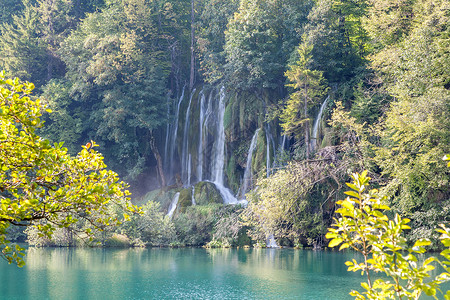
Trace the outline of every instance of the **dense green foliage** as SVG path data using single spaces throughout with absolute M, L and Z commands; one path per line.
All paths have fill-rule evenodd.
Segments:
M 31 100 L 29 96 L 35 85 L 29 83 L 23 83 L 16 79 L 5 79 L 4 74 L 0 72 L 0 201 L 0 256 L 8 260 L 23 265 L 21 248 L 10 248 L 6 235 L 9 226 L 33 226 L 39 234 L 50 238 L 56 229 L 69 228 L 89 238 L 92 230 L 120 223 L 120 219 L 109 211 L 114 206 L 123 207 L 125 219 L 127 211 L 133 213 L 136 209 L 127 198 L 128 192 L 124 183 L 119 181 L 116 173 L 106 169 L 102 155 L 94 150 L 95 143 L 89 143 L 74 157 L 70 156 L 62 143 L 51 144 L 48 140 L 42 138 L 36 134 L 36 130 L 43 125 L 41 114 L 44 108 L 39 99 Z M 80 221 L 89 225 L 82 228 L 74 228 Z
M 418 239 L 411 248 L 407 245 L 407 241 L 403 234 L 405 230 L 411 229 L 409 219 L 403 218 L 397 213 L 391 220 L 385 213 L 391 209 L 384 203 L 386 199 L 379 196 L 378 190 L 368 190 L 370 179 L 365 171 L 361 174 L 352 174 L 353 182 L 347 184 L 352 190 L 345 192 L 349 197 L 336 203 L 339 207 L 336 212 L 338 216 L 334 221 L 333 227 L 329 229 L 326 237 L 330 239 L 329 247 L 341 245 L 339 249 L 351 248 L 361 253 L 364 258 L 364 262 L 350 261 L 346 262 L 349 271 L 360 271 L 367 276 L 367 281 L 361 284 L 366 291 L 362 293 L 354 290 L 350 293 L 358 299 L 419 299 L 422 293 L 436 298 L 437 293 L 445 294 L 446 299 L 450 299 L 450 291 L 445 292 L 438 288 L 440 284 L 450 280 L 449 255 L 449 248 L 440 254 L 447 260 L 441 263 L 437 257 L 430 257 L 421 262 L 417 256 L 427 251 L 424 248 L 432 243 L 426 239 Z M 443 224 L 438 231 L 441 235 L 441 241 L 445 247 L 450 247 L 449 230 Z M 445 271 L 432 278 L 430 272 L 436 269 L 432 262 L 438 262 L 444 267 Z M 389 278 L 372 280 L 373 273 L 383 272 Z
M 441 247 L 435 227 L 450 222 L 449 170 L 442 162 L 442 157 L 450 152 L 450 78 L 449 35 L 450 5 L 447 0 L 366 0 L 362 1 L 346 0 L 232 0 L 61 0 L 17 1 L 2 4 L 6 13 L 0 15 L 0 67 L 9 75 L 35 81 L 40 98 L 55 112 L 43 116 L 47 123 L 39 132 L 50 140 L 64 141 L 69 153 L 77 153 L 77 146 L 96 139 L 109 165 L 131 182 L 132 189 L 143 195 L 151 188 L 162 188 L 159 206 L 149 201 L 147 215 L 136 217 L 135 225 L 109 234 L 126 234 L 131 239 L 150 244 L 204 244 L 210 240 L 233 245 L 246 229 L 255 241 L 264 241 L 270 233 L 283 245 L 323 246 L 324 235 L 335 214 L 335 205 L 349 174 L 367 169 L 382 196 L 387 196 L 392 211 L 411 220 L 411 229 L 406 232 L 407 241 L 430 237 L 434 248 Z M 261 128 L 252 160 L 253 177 L 258 189 L 250 193 L 248 208 L 231 213 L 219 213 L 220 209 L 205 204 L 216 201 L 213 196 L 196 207 L 186 204 L 193 199 L 183 198 L 183 205 L 170 221 L 164 215 L 169 205 L 168 200 L 181 185 L 173 171 L 171 181 L 164 177 L 181 163 L 181 147 L 188 143 L 192 161 L 199 159 L 194 141 L 199 141 L 200 85 L 210 85 L 205 90 L 218 90 L 224 85 L 228 96 L 224 118 L 226 144 L 225 181 L 237 195 L 240 188 L 252 135 Z M 283 149 L 275 144 L 283 133 L 293 137 Z M 219 226 L 232 222 L 234 230 L 220 233 Z M 326 98 L 322 120 L 314 120 Z M 168 229 L 161 233 L 148 225 L 153 223 Z M 314 121 L 319 126 L 311 146 Z M 180 128 L 187 124 L 187 136 L 183 139 Z M 175 124 L 179 135 L 169 139 Z M 188 120 L 185 112 L 189 106 L 192 114 Z M 189 95 L 194 81 L 197 89 Z M 217 134 L 204 130 L 204 136 Z M 190 189 L 181 192 L 187 195 Z

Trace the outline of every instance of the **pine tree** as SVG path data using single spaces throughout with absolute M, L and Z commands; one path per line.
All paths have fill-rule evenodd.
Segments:
M 299 141 L 301 137 L 301 133 L 300 129 L 303 128 L 304 132 L 304 139 L 307 158 L 310 152 L 310 118 L 308 113 L 308 109 L 310 104 L 314 105 L 324 98 L 328 88 L 326 86 L 322 71 L 308 69 L 312 57 L 311 53 L 313 48 L 309 45 L 305 44 L 301 44 L 298 49 L 299 59 L 295 64 L 290 66 L 290 68 L 285 74 L 290 82 L 287 86 L 293 88 L 294 92 L 290 96 L 281 114 L 281 125 L 285 133 L 296 136 Z
M 46 77 L 45 67 L 46 57 L 46 47 L 40 38 L 41 30 L 39 19 L 39 15 L 32 6 L 27 5 L 22 14 L 12 16 L 14 21 L 10 24 L 6 23 L 0 25 L 1 36 L 0 34 L 0 68 L 6 71 L 8 75 L 21 77 L 25 80 L 33 81 L 36 85 L 40 86 Z

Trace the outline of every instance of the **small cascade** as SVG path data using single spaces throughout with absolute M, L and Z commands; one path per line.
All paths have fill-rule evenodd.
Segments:
M 191 194 L 192 202 L 192 206 L 196 206 L 195 195 L 194 197 L 195 193 L 195 185 L 193 185 L 192 188 L 192 196 Z
M 230 204 L 245 203 L 237 200 L 235 196 L 231 193 L 231 191 L 222 184 L 221 184 L 217 182 L 213 182 L 216 187 L 220 193 L 222 197 L 224 205 L 225 204 Z
M 266 177 L 268 178 L 270 175 L 270 151 L 269 136 L 266 130 Z
M 178 131 L 178 124 L 180 108 L 182 101 L 184 98 L 185 90 L 186 86 L 184 86 L 182 92 L 182 93 L 177 104 L 175 117 L 172 130 L 173 130 L 171 137 L 170 144 L 170 159 L 167 163 L 169 166 L 169 174 L 172 174 L 173 170 L 174 156 L 175 152 L 176 142 Z
M 201 160 L 202 163 L 197 166 L 197 174 L 199 181 L 206 180 L 211 178 L 211 171 L 214 165 L 214 147 L 210 147 L 215 144 L 215 140 L 217 137 L 217 130 L 215 130 L 218 125 L 216 121 L 217 114 L 214 114 L 215 108 L 214 104 L 217 104 L 215 92 L 211 91 L 208 98 L 205 98 L 202 114 L 199 119 L 202 119 L 201 138 L 199 148 Z
M 279 248 L 279 247 L 276 242 L 274 238 L 274 235 L 273 234 L 269 234 L 266 240 L 266 247 L 269 248 Z
M 197 177 L 198 181 L 202 181 L 203 177 L 203 161 L 204 143 L 205 139 L 203 135 L 203 129 L 205 121 L 206 114 L 205 113 L 205 104 L 206 98 L 204 93 L 202 89 L 199 95 L 200 99 L 200 105 L 199 126 L 199 135 L 198 152 Z
M 191 105 L 193 96 L 195 93 L 195 88 L 194 88 L 190 96 L 188 107 L 187 106 L 185 121 L 183 134 L 182 157 L 181 159 L 182 163 L 182 182 L 186 185 L 184 186 L 189 186 L 190 184 L 190 174 L 188 174 L 190 169 L 189 155 L 189 141 L 188 137 L 189 133 L 190 117 Z
M 243 181 L 241 191 L 241 197 L 239 198 L 244 199 L 245 197 L 245 193 L 247 192 L 252 180 L 252 155 L 256 147 L 258 134 L 259 134 L 260 128 L 258 128 L 255 132 L 252 138 L 248 152 L 247 157 L 246 167 L 244 173 Z
M 168 210 L 167 216 L 170 218 L 171 218 L 177 206 L 180 194 L 180 192 L 177 192 L 174 196 Z
M 167 122 L 166 131 L 166 135 L 164 149 L 164 163 L 165 169 L 168 165 L 168 160 L 169 144 L 170 128 L 171 130 L 170 122 Z M 170 117 L 170 107 L 171 102 L 170 93 L 168 93 L 167 98 L 167 110 L 166 115 L 168 121 Z M 165 171 L 167 172 L 168 170 L 166 169 Z
M 282 141 L 280 146 L 280 150 L 285 150 L 286 144 L 286 135 L 283 135 L 282 137 Z
M 217 115 L 217 140 L 215 141 L 214 154 L 214 161 L 212 171 L 212 181 L 219 184 L 223 186 L 223 174 L 225 158 L 225 134 L 224 125 L 225 103 L 225 89 L 223 86 L 220 91 L 219 98 L 219 103 Z
M 272 145 L 273 153 L 272 162 L 275 162 L 276 158 L 276 146 L 275 141 L 273 137 L 271 128 L 270 123 L 266 123 L 265 129 L 266 137 L 266 176 L 269 177 L 271 173 L 271 163 L 270 148 Z
M 320 124 L 320 122 L 322 118 L 323 112 L 327 102 L 329 99 L 329 95 L 324 101 L 321 106 L 318 114 L 315 120 L 312 132 L 310 145 L 311 151 L 312 152 L 316 151 L 316 150 L 318 146 L 318 136 Z
M 189 154 L 187 166 L 187 186 L 190 186 L 191 184 L 191 167 L 192 161 L 191 163 L 192 158 L 191 154 Z

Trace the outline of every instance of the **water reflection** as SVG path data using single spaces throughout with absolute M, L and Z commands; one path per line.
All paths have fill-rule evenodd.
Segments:
M 359 273 L 348 273 L 344 262 L 355 257 L 353 252 L 340 253 L 328 251 L 319 252 L 304 250 L 281 249 L 111 249 L 29 248 L 27 255 L 27 265 L 22 269 L 10 265 L 0 264 L 0 294 L 2 299 L 238 299 L 353 299 L 348 294 L 351 288 L 359 288 L 361 279 Z

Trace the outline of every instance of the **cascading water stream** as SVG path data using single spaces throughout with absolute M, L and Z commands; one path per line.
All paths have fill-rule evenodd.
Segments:
M 266 247 L 269 248 L 279 248 L 279 247 L 276 242 L 273 234 L 269 234 L 266 241 Z
M 241 191 L 241 195 L 240 199 L 244 199 L 245 197 L 245 193 L 247 192 L 250 185 L 252 181 L 252 155 L 256 147 L 257 138 L 260 130 L 260 128 L 258 128 L 255 132 L 252 138 L 248 152 L 247 156 L 246 167 L 244 173 L 243 181 Z
M 164 166 L 167 167 L 168 165 L 168 160 L 169 144 L 170 128 L 171 130 L 170 122 L 167 122 L 166 130 L 166 134 L 164 150 Z M 171 103 L 170 92 L 167 96 L 167 111 L 166 116 L 168 121 L 169 120 L 170 114 L 170 105 Z M 165 169 L 166 172 L 169 170 Z
M 269 136 L 266 130 L 266 177 L 268 178 L 270 175 L 270 151 Z
M 213 182 L 223 198 L 224 204 L 235 204 L 239 203 L 232 193 L 224 185 L 224 176 L 223 176 L 225 157 L 225 134 L 224 125 L 225 103 L 225 89 L 226 88 L 222 87 L 219 93 L 219 103 L 217 113 L 217 138 L 215 142 L 214 149 L 214 158 L 212 170 L 211 174 Z
M 189 141 L 188 136 L 189 132 L 190 110 L 193 96 L 195 93 L 195 89 L 193 89 L 191 93 L 189 103 L 187 108 L 186 113 L 184 128 L 183 134 L 182 157 L 182 182 L 186 185 L 184 186 L 189 186 L 190 184 L 190 167 L 191 169 L 189 158 L 190 154 L 189 153 Z
M 195 195 L 195 187 L 193 184 L 192 189 L 192 196 L 191 194 L 192 202 L 192 206 L 196 206 Z
M 180 194 L 180 192 L 177 192 L 174 196 L 168 210 L 167 216 L 170 218 L 171 218 L 177 206 Z
M 184 98 L 185 90 L 186 86 L 184 86 L 182 92 L 182 93 L 179 99 L 176 110 L 172 135 L 170 143 L 170 161 L 168 162 L 169 166 L 169 170 L 172 175 L 174 159 L 175 148 L 178 131 L 178 124 L 180 108 L 182 101 Z
M 215 143 L 214 152 L 214 162 L 212 172 L 212 181 L 218 184 L 223 185 L 223 174 L 224 164 L 225 142 L 224 120 L 225 106 L 225 91 L 224 87 L 222 87 L 219 94 L 219 103 L 217 113 L 217 139 Z
M 321 106 L 318 114 L 315 120 L 311 137 L 310 147 L 312 152 L 316 151 L 316 150 L 318 146 L 318 134 L 320 125 L 320 121 L 321 121 L 324 109 L 328 100 L 329 100 L 329 95 L 324 101 Z
M 191 184 L 191 169 L 192 161 L 191 163 L 192 158 L 191 154 L 189 154 L 187 166 L 187 186 L 190 186 Z
M 205 102 L 206 98 L 204 93 L 202 89 L 199 95 L 200 97 L 200 105 L 199 126 L 199 135 L 198 154 L 197 177 L 198 181 L 202 181 L 203 177 L 203 153 L 204 149 L 203 146 L 204 144 L 203 129 L 205 121 Z

